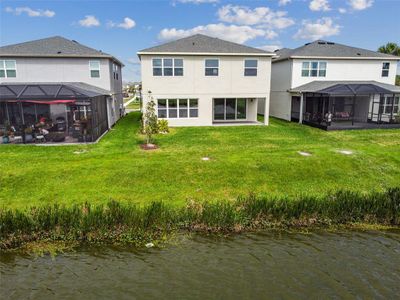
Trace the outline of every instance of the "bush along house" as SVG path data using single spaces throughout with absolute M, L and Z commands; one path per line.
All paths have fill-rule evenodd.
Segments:
M 75 41 L 57 36 L 18 44 L 0 47 L 0 143 L 56 143 L 93 142 L 100 138 L 123 114 L 122 80 L 121 73 L 122 63 L 113 56 L 83 45 Z
M 394 85 L 399 57 L 325 41 L 319 40 L 295 49 L 281 49 L 276 51 L 277 56 L 272 60 L 272 69 L 270 115 L 290 121 L 294 121 L 327 130 L 338 129 L 387 128 L 400 127 L 400 87 Z
M 158 118 L 168 120 L 170 126 L 196 126 L 257 124 L 257 109 L 258 103 L 269 103 L 271 66 L 271 59 L 275 54 L 258 49 L 199 34 L 150 48 L 137 52 L 141 61 L 143 108 L 151 99 L 155 100 Z M 265 105 L 263 113 L 265 114 L 264 124 L 268 124 L 269 106 Z

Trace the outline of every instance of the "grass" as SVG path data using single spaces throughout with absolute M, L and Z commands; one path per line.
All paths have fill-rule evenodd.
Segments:
M 140 102 L 133 102 L 129 103 L 126 107 L 126 108 L 131 109 L 140 109 Z
M 171 206 L 182 207 L 188 200 L 227 201 L 253 193 L 270 197 L 293 197 L 297 195 L 323 195 L 333 193 L 338 190 L 349 190 L 363 193 L 383 190 L 390 187 L 399 186 L 400 178 L 400 130 L 372 130 L 329 132 L 272 119 L 270 126 L 215 127 L 199 128 L 172 128 L 170 134 L 157 136 L 155 140 L 161 149 L 145 152 L 138 147 L 144 138 L 138 134 L 139 113 L 131 113 L 120 121 L 98 144 L 90 145 L 47 147 L 8 145 L 0 145 L 0 202 L 3 208 L 19 209 L 56 203 L 68 206 L 88 201 L 93 205 L 105 204 L 112 199 L 123 203 L 146 204 L 155 201 L 162 201 Z M 338 154 L 339 149 L 353 150 L 353 155 Z M 309 157 L 300 156 L 296 151 L 307 151 L 313 154 Z M 210 161 L 201 161 L 204 156 L 211 157 Z
M 177 208 L 162 202 L 154 202 L 141 206 L 112 201 L 104 205 L 91 205 L 87 203 L 66 207 L 55 204 L 32 208 L 28 210 L 0 209 L 0 249 L 13 249 L 21 247 L 31 242 L 38 243 L 58 242 L 62 241 L 76 243 L 88 242 L 93 243 L 128 243 L 142 246 L 149 242 L 160 242 L 176 231 L 190 231 L 226 233 L 269 228 L 309 228 L 364 224 L 377 224 L 396 227 L 400 224 L 400 187 L 378 193 L 363 194 L 352 192 L 338 192 L 329 196 L 315 197 L 305 196 L 293 199 L 257 197 L 253 195 L 233 201 L 209 202 L 198 203 L 192 202 L 185 206 Z

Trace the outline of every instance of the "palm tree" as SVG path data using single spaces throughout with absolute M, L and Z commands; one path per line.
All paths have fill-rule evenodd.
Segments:
M 397 56 L 400 56 L 400 48 L 396 43 L 390 42 L 378 48 L 378 52 L 389 54 Z

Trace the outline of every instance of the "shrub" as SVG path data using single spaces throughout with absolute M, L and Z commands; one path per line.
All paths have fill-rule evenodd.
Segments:
M 158 120 L 158 131 L 161 133 L 167 133 L 169 132 L 168 121 L 169 120 L 161 119 L 163 120 Z

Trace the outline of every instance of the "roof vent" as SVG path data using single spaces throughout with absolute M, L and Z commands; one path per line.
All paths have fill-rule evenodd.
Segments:
M 307 46 L 311 44 L 312 43 L 306 43 L 305 46 Z
M 335 45 L 335 43 L 333 42 L 327 42 L 328 45 Z
M 195 42 L 192 42 L 193 47 L 195 44 Z
M 323 45 L 327 44 L 326 43 L 325 41 L 318 41 L 318 44 Z
M 361 53 L 357 53 L 358 56 L 361 56 Z
M 79 43 L 75 40 L 73 40 L 71 41 L 78 44 Z
M 63 51 L 58 51 L 57 54 L 61 54 L 62 52 Z

